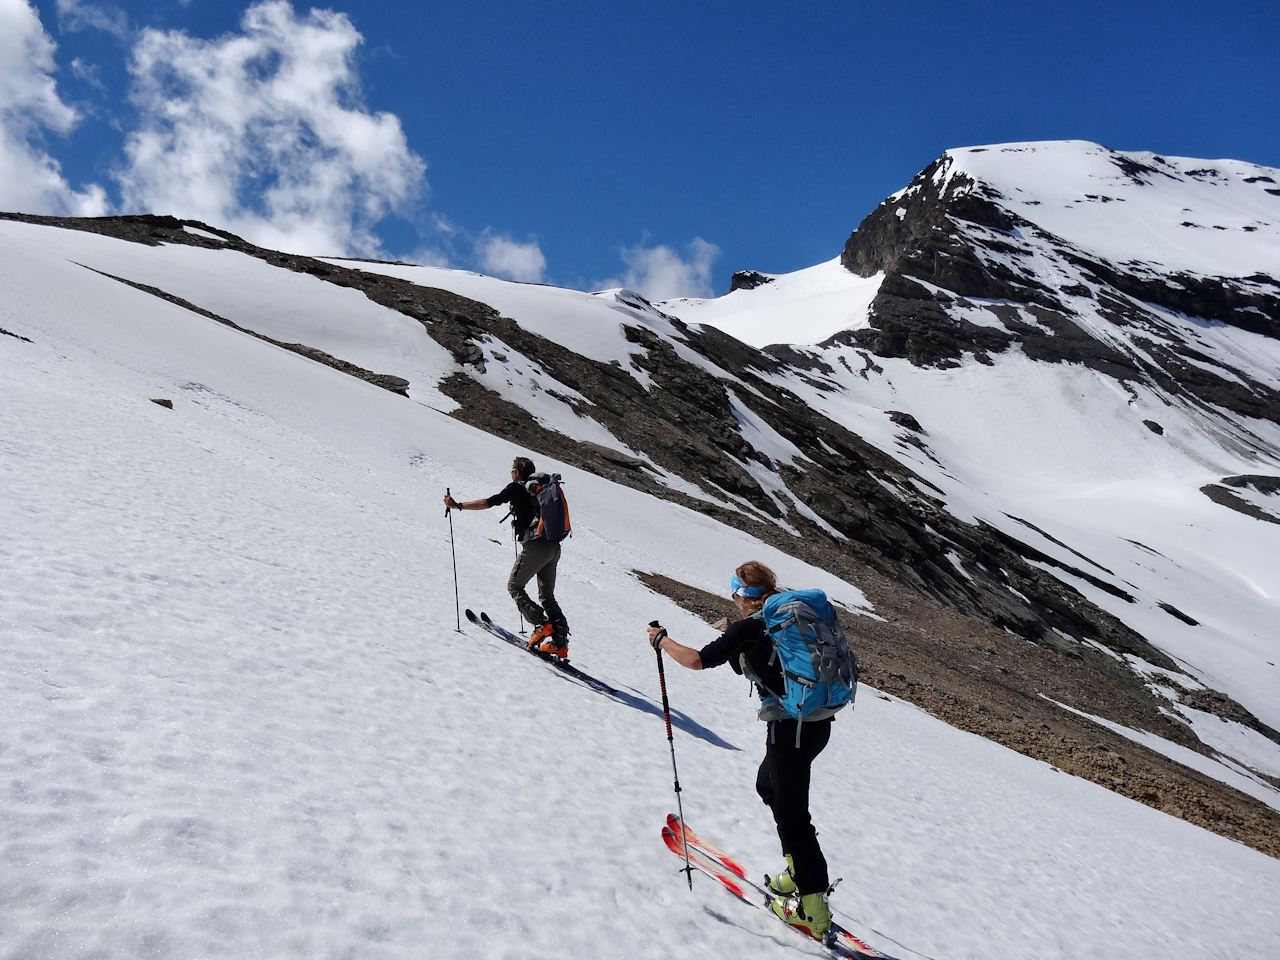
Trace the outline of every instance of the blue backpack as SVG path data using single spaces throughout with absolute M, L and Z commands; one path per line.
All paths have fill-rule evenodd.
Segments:
M 812 589 L 779 593 L 768 597 L 759 615 L 774 646 L 771 660 L 779 663 L 785 682 L 784 691 L 770 691 L 755 677 L 762 699 L 761 720 L 792 718 L 801 721 L 826 719 L 854 701 L 859 671 L 857 660 L 847 642 L 833 607 L 822 590 Z M 801 725 L 797 724 L 797 746 Z

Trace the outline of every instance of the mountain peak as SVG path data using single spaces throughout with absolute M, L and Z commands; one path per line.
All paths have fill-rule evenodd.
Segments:
M 1068 140 L 987 145 L 947 150 L 933 167 L 932 181 L 944 190 L 957 177 L 985 187 L 980 193 L 998 203 L 1008 213 L 1113 264 L 1149 265 L 1164 272 L 1185 272 L 1203 276 L 1242 277 L 1258 273 L 1274 273 L 1280 260 L 1280 170 L 1237 160 L 1170 157 L 1150 152 L 1121 152 L 1087 141 Z

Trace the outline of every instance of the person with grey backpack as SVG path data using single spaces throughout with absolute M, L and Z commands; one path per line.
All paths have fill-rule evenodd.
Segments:
M 738 566 L 730 580 L 731 596 L 742 617 L 700 650 L 675 641 L 660 624 L 649 625 L 649 644 L 688 669 L 701 670 L 727 664 L 752 681 L 761 699 L 759 718 L 767 723 L 765 755 L 757 774 L 756 791 L 772 813 L 787 866 L 779 875 L 765 877 L 768 888 L 776 896 L 768 905 L 780 919 L 823 941 L 833 925 L 827 900 L 830 890 L 827 862 L 817 839 L 809 808 L 811 765 L 828 744 L 835 714 L 854 700 L 859 668 L 829 601 L 821 590 L 780 591 L 774 573 L 762 563 L 751 561 Z
M 529 648 L 564 659 L 568 657 L 569 624 L 555 596 L 556 574 L 561 552 L 561 543 L 571 532 L 567 502 L 559 474 L 536 473 L 533 462 L 527 457 L 518 457 L 512 462 L 512 481 L 494 496 L 467 502 L 459 502 L 446 493 L 444 500 L 446 509 L 481 510 L 509 503 L 515 537 L 521 547 L 507 582 L 507 589 L 523 616 L 534 627 L 529 642 Z M 538 602 L 534 602 L 526 591 L 527 584 L 535 578 L 538 584 Z

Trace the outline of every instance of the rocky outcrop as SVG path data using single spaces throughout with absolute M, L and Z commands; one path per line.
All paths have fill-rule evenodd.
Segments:
M 731 278 L 730 292 L 737 290 L 750 290 L 774 282 L 773 278 L 753 270 L 742 270 L 734 272 Z
M 1280 422 L 1280 392 L 1204 354 L 1182 328 L 1168 321 L 1168 312 L 1195 318 L 1199 323 L 1224 324 L 1280 339 L 1280 280 L 1263 274 L 1231 278 L 1204 277 L 1173 271 L 1159 274 L 1151 264 L 1119 266 L 1085 252 L 1009 211 L 994 187 L 950 170 L 951 159 L 945 155 L 921 172 L 901 194 L 884 202 L 859 225 L 846 243 L 841 260 L 848 269 L 865 277 L 881 271 L 887 274 L 871 307 L 869 328 L 838 335 L 834 342 L 852 343 L 880 357 L 904 358 L 919 366 L 950 367 L 968 355 L 984 363 L 993 355 L 1015 348 L 1042 362 L 1082 364 L 1121 381 L 1147 382 L 1161 392 L 1249 417 Z M 1140 350 L 1128 354 L 1094 333 L 1080 310 L 1133 332 Z M 1148 178 L 1167 174 L 1117 154 L 1127 177 Z M 984 309 L 999 325 L 975 325 L 956 307 Z

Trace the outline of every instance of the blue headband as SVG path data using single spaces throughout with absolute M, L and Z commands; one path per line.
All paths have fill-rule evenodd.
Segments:
M 732 595 L 747 598 L 758 598 L 767 592 L 765 587 L 752 587 L 744 585 L 743 583 L 735 572 L 731 577 L 729 584 L 731 588 Z

